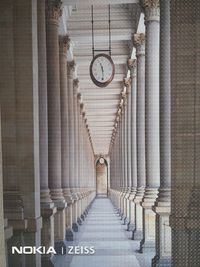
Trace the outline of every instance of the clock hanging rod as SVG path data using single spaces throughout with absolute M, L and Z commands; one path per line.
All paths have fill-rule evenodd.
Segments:
M 95 45 L 94 30 L 94 9 L 93 4 L 91 8 L 92 18 L 92 49 L 93 57 L 94 59 L 95 52 L 109 52 L 110 57 L 111 55 L 111 14 L 110 3 L 108 7 L 109 13 L 109 21 L 108 19 L 109 27 L 109 49 L 95 49 Z

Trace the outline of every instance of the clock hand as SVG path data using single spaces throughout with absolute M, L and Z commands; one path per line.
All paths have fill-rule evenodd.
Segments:
M 104 70 L 102 64 L 100 63 L 101 68 L 102 72 L 102 80 L 104 80 Z

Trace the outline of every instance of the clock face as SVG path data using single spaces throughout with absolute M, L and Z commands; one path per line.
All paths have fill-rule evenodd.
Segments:
M 104 159 L 101 157 L 99 160 L 100 164 L 104 164 Z
M 90 68 L 90 73 L 92 81 L 98 86 L 100 87 L 104 87 L 108 85 L 113 79 L 115 70 L 113 61 L 112 61 L 111 57 L 105 54 L 100 54 L 96 56 L 95 56 L 91 63 Z

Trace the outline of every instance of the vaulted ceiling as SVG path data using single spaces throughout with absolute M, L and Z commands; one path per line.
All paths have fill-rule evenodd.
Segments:
M 90 133 L 95 154 L 108 154 L 116 117 L 121 95 L 120 94 L 124 88 L 123 80 L 127 75 L 127 60 L 131 57 L 132 49 L 132 36 L 136 31 L 138 24 L 140 12 L 138 1 L 132 0 L 121 0 L 109 1 L 105 0 L 101 1 L 93 0 L 88 1 L 66 0 L 63 2 L 68 5 L 72 5 L 70 15 L 67 20 L 67 32 L 74 44 L 73 55 L 78 67 L 77 73 L 88 126 Z M 109 42 L 108 41 L 109 36 L 108 31 L 108 4 L 111 3 L 111 22 L 112 56 L 115 66 L 115 75 L 113 80 L 106 88 L 100 88 L 95 85 L 90 78 L 89 67 L 92 60 L 92 34 L 91 11 L 91 4 L 94 4 L 94 25 L 95 49 L 108 49 Z

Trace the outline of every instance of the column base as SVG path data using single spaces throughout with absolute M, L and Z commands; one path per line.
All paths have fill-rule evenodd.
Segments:
M 127 227 L 127 231 L 134 231 L 135 227 L 136 226 L 132 223 L 128 223 Z
M 47 255 L 42 255 L 41 260 L 41 266 L 44 267 L 54 267 L 54 265 L 51 261 L 51 258 Z
M 141 230 L 134 230 L 132 234 L 132 240 L 142 240 L 143 238 L 143 231 Z
M 123 224 L 126 225 L 128 225 L 130 223 L 127 217 L 126 216 L 123 220 Z
M 66 246 L 64 242 L 65 241 L 55 241 L 55 243 L 54 247 L 57 254 L 61 255 L 65 255 L 66 253 Z
M 122 212 L 120 216 L 122 221 L 124 221 L 126 218 L 124 214 Z
M 80 226 L 84 223 L 83 222 L 81 218 L 79 217 L 78 217 L 77 222 Z
M 121 212 L 119 208 L 116 208 L 116 212 L 118 216 L 119 215 L 120 217 L 121 213 Z
M 83 212 L 83 215 L 86 219 L 88 212 L 86 210 Z
M 152 265 L 150 266 L 155 267 L 171 267 L 171 258 L 163 258 L 159 259 L 156 255 L 152 260 Z
M 72 228 L 74 232 L 78 232 L 79 227 L 77 223 L 73 223 L 72 226 Z
M 118 214 L 121 218 L 122 220 L 123 214 L 123 213 L 119 208 L 118 213 Z
M 85 219 L 85 217 L 83 213 L 81 216 L 82 221 L 86 220 Z
M 65 237 L 66 241 L 73 241 L 74 239 L 74 235 L 73 231 L 69 228 L 67 228 L 66 231 Z
M 139 252 L 142 253 L 155 253 L 155 242 L 153 239 L 152 241 L 148 240 L 146 241 L 143 239 L 140 243 L 140 247 Z

